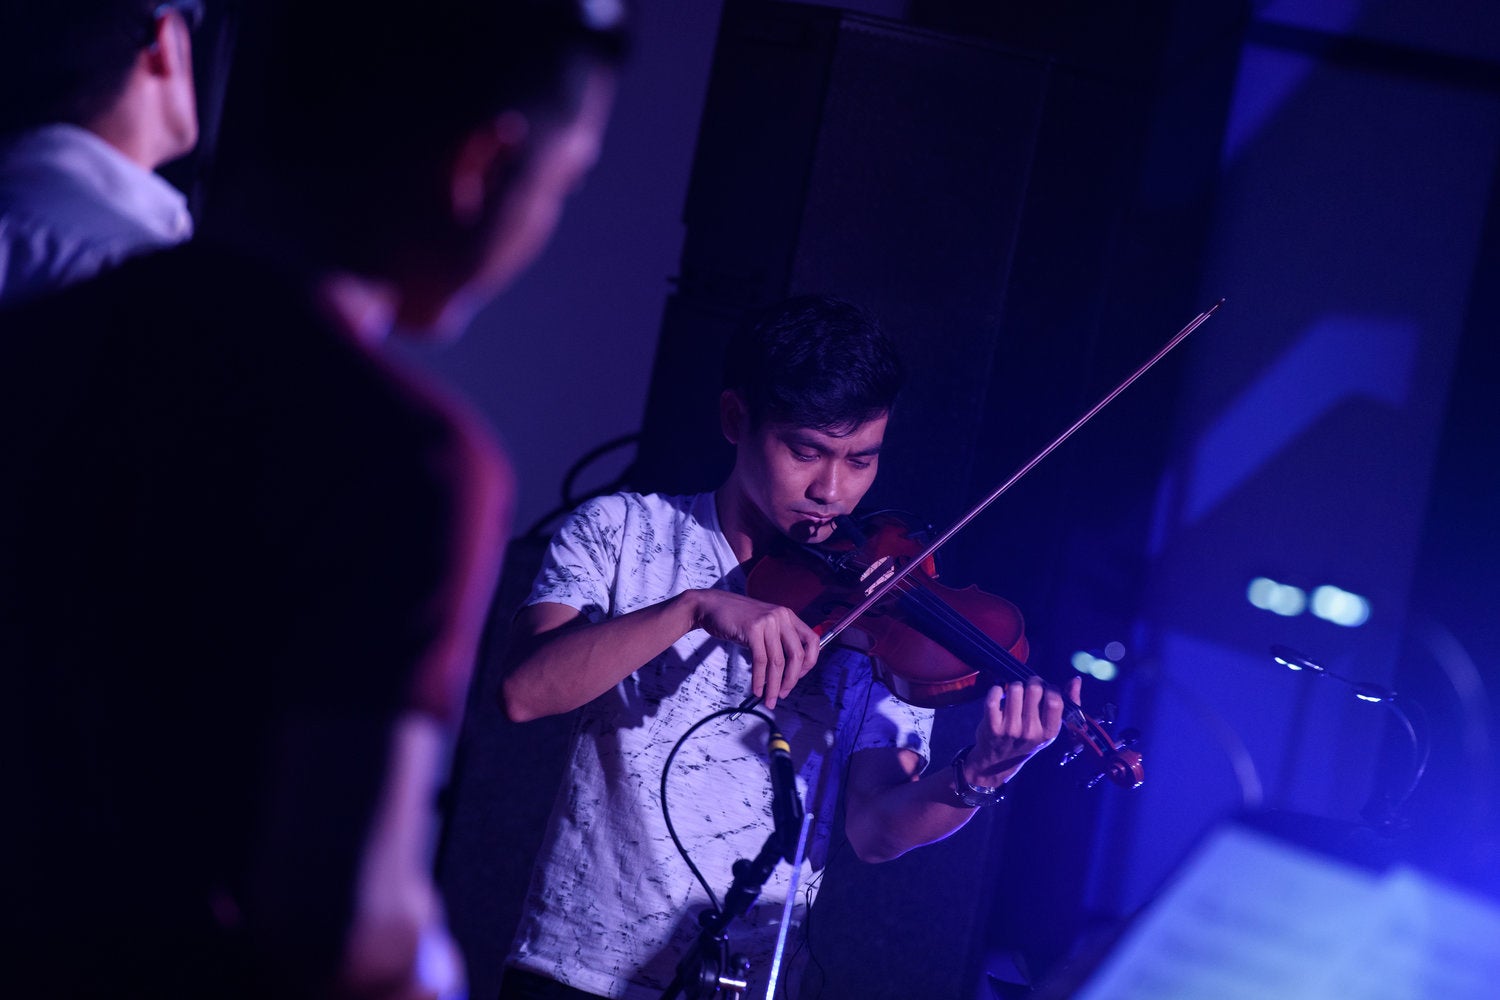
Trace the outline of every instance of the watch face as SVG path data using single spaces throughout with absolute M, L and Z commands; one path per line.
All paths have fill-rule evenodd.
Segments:
M 963 770 L 968 752 L 973 749 L 972 744 L 958 753 L 952 761 L 954 775 L 953 780 L 954 791 L 957 799 L 965 807 L 976 808 L 997 803 L 1004 799 L 1006 784 L 991 788 L 976 786 L 968 782 Z

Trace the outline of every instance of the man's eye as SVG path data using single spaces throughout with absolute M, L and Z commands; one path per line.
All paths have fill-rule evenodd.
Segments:
M 792 453 L 798 461 L 807 462 L 815 461 L 820 456 L 815 452 L 803 452 L 792 448 Z
M 857 470 L 863 470 L 868 468 L 871 466 L 872 462 L 868 460 L 850 460 L 850 465 Z

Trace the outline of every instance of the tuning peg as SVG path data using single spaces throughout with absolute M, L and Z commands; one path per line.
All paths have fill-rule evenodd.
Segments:
M 1081 742 L 1075 742 L 1061 757 L 1059 761 L 1059 766 L 1065 767 L 1070 764 L 1081 756 L 1085 749 L 1085 745 Z

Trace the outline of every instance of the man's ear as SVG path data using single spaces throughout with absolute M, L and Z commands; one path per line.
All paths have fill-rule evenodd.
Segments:
M 120 148 L 148 169 L 153 169 L 192 150 L 198 140 L 199 128 L 193 65 L 191 30 L 189 23 L 179 11 L 169 9 L 154 19 L 150 44 L 138 52 L 124 86 L 108 115 L 123 111 L 123 118 L 115 124 Z M 112 141 L 104 131 L 99 131 L 108 141 Z
M 520 112 L 509 111 L 470 131 L 459 145 L 451 161 L 449 180 L 450 211 L 455 222 L 465 228 L 474 227 L 486 217 L 493 200 L 498 195 L 497 188 L 509 170 L 522 156 L 530 130 L 529 122 Z
M 150 76 L 169 78 L 192 73 L 190 38 L 191 32 L 182 14 L 169 10 L 154 19 L 150 44 L 140 52 L 141 64 Z
M 737 446 L 748 432 L 749 417 L 748 409 L 742 396 L 737 390 L 726 389 L 721 393 L 720 406 L 721 430 L 728 443 Z

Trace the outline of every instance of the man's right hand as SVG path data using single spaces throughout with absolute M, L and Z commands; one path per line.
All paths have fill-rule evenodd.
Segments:
M 694 624 L 714 637 L 744 646 L 750 655 L 752 671 L 751 692 L 764 700 L 766 708 L 773 710 L 778 699 L 789 695 L 798 681 L 810 671 L 817 662 L 819 643 L 818 635 L 790 609 L 722 590 L 694 591 Z
M 702 628 L 713 637 L 745 646 L 752 665 L 751 689 L 770 708 L 790 693 L 797 682 L 817 663 L 818 635 L 789 609 L 718 589 L 686 590 L 672 598 L 595 624 L 586 623 L 578 610 L 566 605 L 543 602 L 522 608 L 513 623 L 500 704 L 512 721 L 521 722 L 573 710 L 601 695 L 695 628 Z

